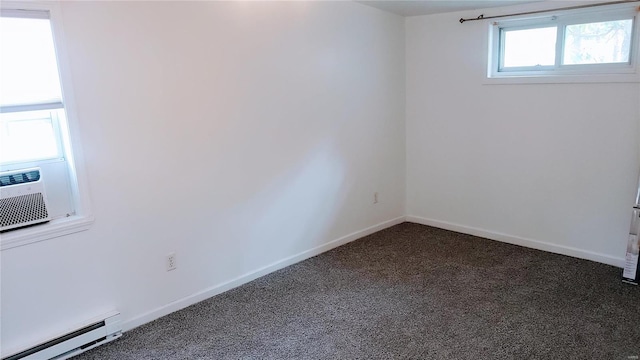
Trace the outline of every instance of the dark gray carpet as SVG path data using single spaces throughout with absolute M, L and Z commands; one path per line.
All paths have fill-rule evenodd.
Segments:
M 74 360 L 105 359 L 451 359 L 632 359 L 640 355 L 640 289 L 620 282 L 621 270 L 614 267 L 410 223 L 403 223 L 284 269 L 125 333 L 121 339 L 81 355 Z

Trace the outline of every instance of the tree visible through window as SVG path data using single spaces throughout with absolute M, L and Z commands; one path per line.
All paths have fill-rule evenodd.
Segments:
M 567 25 L 565 31 L 565 43 L 563 63 L 568 65 L 575 64 L 625 63 L 629 62 L 631 51 L 631 43 L 633 23 L 632 19 L 582 24 Z
M 618 74 L 635 72 L 635 50 L 637 9 L 629 4 L 622 7 L 609 8 L 599 12 L 589 11 L 568 11 L 542 18 L 517 18 L 505 20 L 495 23 L 492 28 L 492 48 L 490 54 L 490 76 L 512 76 L 570 74 Z

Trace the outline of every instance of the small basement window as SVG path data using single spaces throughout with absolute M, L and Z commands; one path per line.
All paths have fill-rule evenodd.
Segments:
M 626 5 L 622 7 L 618 6 L 607 7 L 603 10 L 568 10 L 532 18 L 514 18 L 493 23 L 490 32 L 490 50 L 488 76 L 496 78 L 577 75 L 635 74 L 637 58 L 637 7 Z
M 71 91 L 62 79 L 60 61 L 60 48 L 52 21 L 53 5 L 20 4 L 20 9 L 11 9 L 9 3 L 3 3 L 0 15 L 0 77 L 2 81 L 0 88 L 0 179 L 0 206 L 2 210 L 0 217 L 1 245 L 3 249 L 58 236 L 85 229 L 90 222 L 88 202 L 79 178 L 76 159 L 79 145 L 76 140 L 72 149 L 72 124 L 69 120 L 69 104 L 64 100 Z M 41 197 L 44 211 L 38 214 L 38 218 L 31 218 L 28 213 L 34 208 L 32 200 L 35 193 Z

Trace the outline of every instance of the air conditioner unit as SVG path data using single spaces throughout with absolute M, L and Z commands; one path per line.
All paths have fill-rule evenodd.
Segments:
M 33 168 L 14 171 L 0 172 L 0 231 L 2 231 L 35 224 L 51 220 L 48 210 L 48 206 L 43 179 L 39 168 Z
M 119 338 L 122 334 L 122 328 L 121 324 L 120 313 L 116 311 L 112 311 L 97 318 L 88 321 L 72 331 L 50 339 L 30 348 L 16 352 L 9 356 L 1 358 L 3 360 L 61 360 L 70 358 L 88 350 Z

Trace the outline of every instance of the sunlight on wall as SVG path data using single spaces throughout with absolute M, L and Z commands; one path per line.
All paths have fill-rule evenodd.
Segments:
M 282 175 L 255 198 L 256 202 L 269 204 L 258 216 L 248 235 L 248 242 L 254 246 L 275 254 L 284 254 L 308 249 L 310 244 L 317 245 L 326 240 L 323 236 L 325 231 L 331 227 L 331 222 L 335 214 L 339 214 L 339 200 L 345 174 L 344 163 L 331 148 L 330 144 L 325 144 L 312 150 L 298 168 Z M 256 264 L 254 259 L 244 258 L 247 265 Z M 277 243 L 277 247 L 271 247 Z

